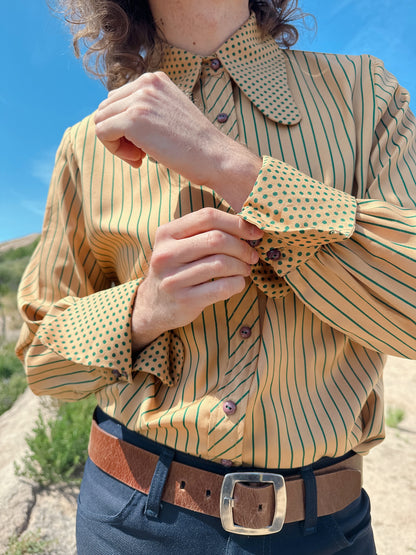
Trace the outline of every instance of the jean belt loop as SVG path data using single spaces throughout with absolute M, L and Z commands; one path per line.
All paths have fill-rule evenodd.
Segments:
M 305 536 L 315 533 L 317 529 L 317 489 L 315 476 L 311 465 L 305 467 L 301 469 L 301 474 L 304 483 L 305 499 L 305 510 L 304 533 Z
M 145 508 L 144 513 L 147 517 L 154 518 L 158 518 L 161 506 L 161 499 L 166 480 L 169 472 L 170 466 L 174 456 L 174 450 L 165 446 L 162 451 L 159 457 L 151 483 Z

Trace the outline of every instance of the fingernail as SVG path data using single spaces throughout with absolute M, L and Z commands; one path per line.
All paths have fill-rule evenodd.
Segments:
M 251 228 L 251 234 L 255 237 L 262 237 L 264 233 L 263 230 L 260 229 L 253 225 Z
M 251 258 L 252 264 L 256 264 L 257 263 L 259 259 L 259 255 L 257 251 L 253 250 L 252 249 Z

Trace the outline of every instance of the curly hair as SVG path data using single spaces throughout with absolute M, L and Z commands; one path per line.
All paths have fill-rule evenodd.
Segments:
M 49 0 L 49 4 L 53 11 L 64 16 L 72 31 L 75 56 L 82 57 L 85 69 L 99 78 L 109 90 L 116 88 L 135 78 L 146 71 L 152 70 L 150 63 L 157 46 L 157 29 L 147 0 Z M 264 34 L 271 34 L 281 47 L 288 48 L 296 43 L 299 33 L 292 23 L 304 17 L 298 5 L 298 0 L 249 0 L 249 9 L 256 14 L 257 23 Z M 81 55 L 81 44 L 85 50 Z

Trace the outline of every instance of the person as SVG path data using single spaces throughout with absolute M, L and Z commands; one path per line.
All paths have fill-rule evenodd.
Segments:
M 236 553 L 375 554 L 368 496 L 361 487 L 362 456 L 384 439 L 382 372 L 386 354 L 416 359 L 416 211 L 416 165 L 415 120 L 409 108 L 409 96 L 376 58 L 303 52 L 291 49 L 298 36 L 292 22 L 302 15 L 296 1 L 219 0 L 203 1 L 67 0 L 61 3 L 75 26 L 75 47 L 87 40 L 86 63 L 106 81 L 110 93 L 94 113 L 65 132 L 52 177 L 41 241 L 24 275 L 19 292 L 19 304 L 25 321 L 16 350 L 26 363 L 29 384 L 35 393 L 73 401 L 95 394 L 97 401 L 77 515 L 78 553 Z

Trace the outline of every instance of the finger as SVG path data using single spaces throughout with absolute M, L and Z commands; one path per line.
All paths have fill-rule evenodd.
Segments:
M 117 149 L 114 153 L 117 156 L 132 165 L 137 164 L 141 165 L 142 161 L 146 154 L 143 150 L 135 146 L 132 142 L 128 140 L 123 136 L 119 141 L 119 145 Z
M 129 119 L 124 113 L 98 123 L 95 127 L 96 136 L 111 153 L 119 157 L 130 164 L 135 167 L 139 167 L 147 153 L 137 142 L 137 139 L 133 142 L 129 137 L 129 130 L 131 123 Z M 138 131 L 136 126 L 136 132 Z
M 165 291 L 172 293 L 181 289 L 192 287 L 217 279 L 239 275 L 245 277 L 250 275 L 251 269 L 250 265 L 240 260 L 230 256 L 221 255 L 211 256 L 184 266 L 181 270 L 163 279 Z
M 183 266 L 189 264 L 200 261 L 211 256 L 228 256 L 250 265 L 257 263 L 259 256 L 256 250 L 247 243 L 247 242 L 218 230 L 212 230 L 205 234 L 201 234 L 178 241 L 167 241 L 160 245 L 156 245 L 151 258 L 151 268 L 157 275 L 162 276 L 171 275 Z
M 142 74 L 134 80 L 120 87 L 109 92 L 107 99 L 103 100 L 99 106 L 99 109 L 105 108 L 112 103 L 126 98 L 144 86 L 151 85 L 160 87 L 161 85 L 171 81 L 169 77 L 163 72 L 158 71 L 154 72 L 147 72 Z
M 139 167 L 141 165 L 142 161 L 146 154 L 143 150 L 136 146 L 124 137 L 120 137 L 122 138 L 112 141 L 102 141 L 104 146 L 114 155 L 120 158 L 131 165 L 135 167 Z
M 177 243 L 178 251 L 178 262 L 186 263 L 212 256 L 219 255 L 224 255 L 233 257 L 248 264 L 254 264 L 258 262 L 258 252 L 245 241 L 228 233 L 215 229 L 182 240 Z
M 113 103 L 123 99 L 129 96 L 137 89 L 138 86 L 137 79 L 109 92 L 107 98 L 100 103 L 98 107 L 98 111 L 100 112 L 106 108 Z
M 110 145 L 116 141 L 119 141 L 122 137 L 126 137 L 126 131 L 131 127 L 131 123 L 125 110 L 120 113 L 114 114 L 112 116 L 101 119 L 98 118 L 98 112 L 95 121 L 95 132 L 100 141 L 106 144 L 110 144 Z
M 105 101 L 100 104 L 96 112 L 94 117 L 94 121 L 96 125 L 102 122 L 107 120 L 112 117 L 121 114 L 127 110 L 131 106 L 131 102 L 129 102 L 130 95 L 123 97 Z
M 212 281 L 190 288 L 186 290 L 187 299 L 189 303 L 194 303 L 201 302 L 201 310 L 209 306 L 218 302 L 224 301 L 241 292 L 245 288 L 246 284 L 245 278 L 241 276 L 231 276 Z
M 169 236 L 175 239 L 182 239 L 212 230 L 216 229 L 232 235 L 239 238 L 248 240 L 261 238 L 263 234 L 261 230 L 252 224 L 243 220 L 240 216 L 212 208 L 205 208 L 198 211 L 190 213 L 159 228 L 157 233 L 162 236 Z

